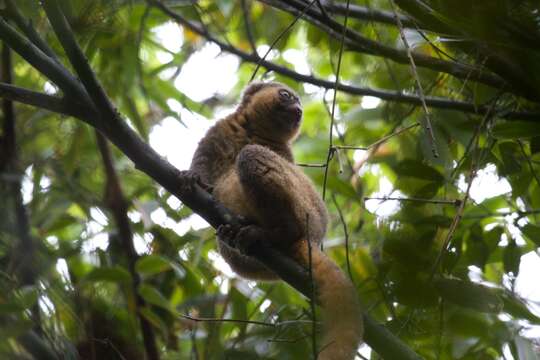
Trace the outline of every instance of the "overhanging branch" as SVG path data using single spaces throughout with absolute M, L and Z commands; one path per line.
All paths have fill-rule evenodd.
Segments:
M 345 31 L 345 42 L 349 49 L 359 52 L 386 58 L 401 64 L 407 64 L 409 62 L 406 51 L 385 45 L 364 36 L 358 32 L 350 29 L 343 29 L 343 25 L 330 18 L 325 16 L 317 8 L 313 7 L 307 10 L 302 18 L 330 35 L 339 41 L 342 31 Z M 443 60 L 425 55 L 414 51 L 412 55 L 417 66 L 452 75 L 457 78 L 475 81 L 498 88 L 508 87 L 508 84 L 501 78 L 493 73 L 487 72 L 475 66 L 463 64 L 452 61 Z M 290 13 L 296 17 L 305 9 L 305 4 L 297 0 L 258 0 L 268 5 Z
M 181 25 L 202 36 L 219 46 L 222 51 L 228 52 L 237 56 L 244 61 L 256 64 L 259 64 L 267 69 L 301 82 L 312 84 L 327 89 L 333 90 L 335 86 L 334 82 L 326 80 L 309 75 L 301 74 L 285 67 L 266 60 L 262 60 L 258 55 L 248 53 L 234 46 L 220 40 L 211 34 L 202 26 L 185 18 L 162 3 L 155 1 L 148 2 L 158 8 Z M 362 96 L 372 96 L 383 100 L 418 105 L 422 105 L 422 100 L 419 96 L 411 94 L 407 94 L 397 91 L 382 90 L 355 86 L 339 83 L 336 88 L 345 93 Z M 472 103 L 438 97 L 431 97 L 424 97 L 427 106 L 434 108 L 453 110 L 482 115 L 489 111 L 489 106 L 477 105 Z M 515 111 L 500 112 L 500 117 L 508 119 L 535 120 L 540 120 L 540 113 Z

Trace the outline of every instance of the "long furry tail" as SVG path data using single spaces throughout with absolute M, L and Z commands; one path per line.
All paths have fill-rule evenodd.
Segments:
M 318 301 L 322 308 L 322 314 L 324 330 L 318 360 L 353 360 L 363 337 L 363 329 L 362 314 L 355 287 L 337 265 L 316 246 L 311 246 L 311 267 Z M 300 259 L 305 266 L 309 266 L 310 252 L 307 242 L 302 240 L 299 251 Z

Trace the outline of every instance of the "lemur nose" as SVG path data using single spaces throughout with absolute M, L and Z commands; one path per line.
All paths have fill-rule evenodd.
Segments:
M 300 104 L 295 104 L 291 106 L 291 109 L 294 113 L 296 115 L 300 118 L 302 116 L 303 112 L 301 107 Z

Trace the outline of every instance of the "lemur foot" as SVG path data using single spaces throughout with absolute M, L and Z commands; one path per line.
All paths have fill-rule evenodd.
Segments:
M 263 240 L 265 233 L 263 229 L 256 225 L 236 226 L 227 224 L 219 226 L 216 233 L 217 233 L 219 240 L 224 242 L 229 246 L 237 250 L 244 255 L 250 255 L 254 253 L 255 248 L 259 242 Z
M 210 193 L 212 193 L 214 187 L 206 183 L 202 180 L 198 174 L 191 170 L 181 170 L 178 177 L 180 182 L 180 190 L 183 192 L 188 192 L 193 191 L 196 184 L 200 186 L 205 190 Z

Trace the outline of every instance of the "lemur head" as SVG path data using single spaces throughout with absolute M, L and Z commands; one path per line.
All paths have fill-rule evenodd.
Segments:
M 297 94 L 291 89 L 283 84 L 275 82 L 264 83 L 260 82 L 255 82 L 246 88 L 239 109 L 246 115 L 248 128 L 256 134 L 262 137 L 278 142 L 288 142 L 294 139 L 298 133 L 300 127 L 302 116 L 302 108 Z

